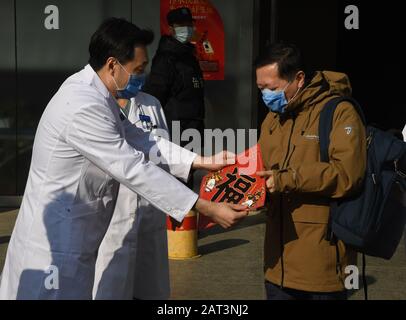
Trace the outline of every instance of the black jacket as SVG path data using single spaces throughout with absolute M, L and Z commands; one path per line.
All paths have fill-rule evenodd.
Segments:
M 171 126 L 171 121 L 177 120 L 181 120 L 181 129 L 192 128 L 201 129 L 205 114 L 204 99 L 204 82 L 200 66 L 195 56 L 195 47 L 191 44 L 183 44 L 170 36 L 162 36 L 159 45 L 158 49 L 153 59 L 150 74 L 146 81 L 143 91 L 156 97 L 160 102 L 164 110 L 168 125 Z

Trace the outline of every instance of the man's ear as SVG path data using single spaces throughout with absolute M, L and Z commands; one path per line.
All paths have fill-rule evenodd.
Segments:
M 303 71 L 299 71 L 296 76 L 296 80 L 298 81 L 298 86 L 299 88 L 303 88 L 304 87 L 305 79 L 305 73 Z
M 169 34 L 173 36 L 174 34 L 175 36 L 175 31 L 173 26 L 170 25 L 169 28 Z
M 106 68 L 107 72 L 111 75 L 114 76 L 115 70 L 116 59 L 113 57 L 109 57 L 106 62 Z

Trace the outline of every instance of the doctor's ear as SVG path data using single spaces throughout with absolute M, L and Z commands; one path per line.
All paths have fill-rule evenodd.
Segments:
M 106 66 L 107 72 L 113 76 L 114 76 L 115 70 L 115 65 L 117 64 L 117 60 L 113 57 L 109 57 L 106 62 Z

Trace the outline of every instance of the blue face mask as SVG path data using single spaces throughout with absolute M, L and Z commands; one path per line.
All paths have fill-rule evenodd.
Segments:
M 290 85 L 288 84 L 285 88 L 284 90 L 278 90 L 263 89 L 262 92 L 262 97 L 265 104 L 271 111 L 277 113 L 281 114 L 285 112 L 285 107 L 288 103 L 287 98 L 286 100 L 285 89 Z
M 123 70 L 127 72 L 128 75 L 129 73 L 129 80 L 126 86 L 122 89 L 118 88 L 117 84 L 113 76 L 113 79 L 116 85 L 117 91 L 117 97 L 123 99 L 128 99 L 128 100 L 136 96 L 145 84 L 145 74 L 135 75 L 137 74 L 131 74 L 119 63 Z

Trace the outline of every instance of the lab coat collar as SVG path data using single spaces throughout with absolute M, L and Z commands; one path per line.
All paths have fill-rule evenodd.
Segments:
M 91 64 L 87 64 L 84 69 L 84 73 L 86 81 L 88 84 L 95 87 L 97 91 L 99 91 L 105 98 L 109 99 L 113 98 L 113 97 L 107 88 L 98 75 L 90 65 Z

